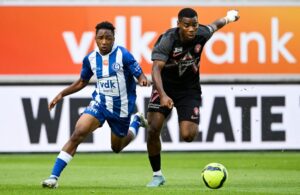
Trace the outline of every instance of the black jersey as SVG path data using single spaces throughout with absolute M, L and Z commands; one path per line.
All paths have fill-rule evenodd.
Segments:
M 205 44 L 213 34 L 209 27 L 203 25 L 199 25 L 196 35 L 195 39 L 187 43 L 183 43 L 180 39 L 179 34 L 179 28 L 174 28 L 170 29 L 160 36 L 156 43 L 154 48 L 152 52 L 152 60 L 160 60 L 166 62 L 164 67 L 161 72 L 161 75 L 164 89 L 168 94 L 168 91 L 184 91 L 192 89 L 200 90 L 199 75 L 199 69 L 200 59 L 203 48 Z

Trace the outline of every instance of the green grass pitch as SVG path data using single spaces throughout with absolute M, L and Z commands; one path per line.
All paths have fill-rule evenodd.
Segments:
M 48 177 L 57 154 L 0 154 L 0 194 L 73 194 L 129 194 L 169 194 L 173 195 L 178 194 L 182 195 L 187 194 L 235 194 L 239 195 L 250 194 L 280 194 L 284 195 L 291 194 L 300 194 L 300 152 L 181 152 L 179 153 L 167 152 L 162 153 L 162 159 L 163 171 L 167 181 L 165 185 L 155 189 L 149 189 L 145 187 L 152 177 L 152 172 L 148 162 L 147 153 L 122 153 L 118 154 L 108 153 L 78 153 L 62 174 L 59 183 L 59 188 L 55 189 L 43 189 L 40 184 L 42 180 Z M 215 190 L 209 189 L 205 186 L 201 178 L 201 171 L 204 166 L 211 162 L 219 162 L 225 165 L 228 171 L 229 177 L 224 186 L 220 189 Z

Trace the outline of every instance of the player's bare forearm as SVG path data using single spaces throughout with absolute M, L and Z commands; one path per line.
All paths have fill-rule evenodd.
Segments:
M 165 92 L 163 88 L 161 76 L 161 71 L 163 67 L 165 64 L 165 62 L 161 61 L 155 61 L 153 62 L 152 71 L 152 77 L 153 83 L 158 92 L 160 96 L 164 96 L 165 94 Z
M 88 81 L 82 80 L 84 79 L 79 78 L 78 80 L 74 82 L 69 86 L 62 91 L 61 93 L 63 97 L 74 93 L 81 90 L 82 89 L 88 84 Z
M 215 21 L 211 24 L 209 25 L 214 29 L 212 30 L 216 31 L 220 29 L 224 26 L 226 25 L 226 20 L 223 18 L 221 18 Z
M 240 17 L 238 14 L 240 13 L 236 10 L 232 10 L 228 11 L 226 16 L 215 21 L 212 24 L 208 25 L 212 27 L 214 32 L 220 29 L 226 25 L 226 24 L 237 21 Z
M 88 81 L 85 81 L 80 78 L 81 79 L 79 79 L 63 90 L 52 100 L 48 106 L 48 109 L 51 110 L 63 97 L 76 92 L 80 90 L 85 87 L 88 83 Z

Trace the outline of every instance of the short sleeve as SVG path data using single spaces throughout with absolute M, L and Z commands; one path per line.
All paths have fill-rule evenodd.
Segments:
M 170 52 L 171 52 L 172 48 L 172 44 L 174 40 L 172 40 L 172 36 L 171 38 L 170 34 L 164 34 L 160 36 L 155 45 L 152 52 L 152 56 L 151 57 L 152 61 L 156 60 L 160 60 L 166 62 L 168 61 Z
M 202 37 L 206 38 L 205 39 L 205 42 L 207 42 L 212 36 L 214 32 L 212 27 L 208 25 L 203 25 L 199 24 L 199 30 L 201 33 Z
M 91 69 L 90 62 L 88 58 L 88 56 L 86 56 L 83 60 L 82 66 L 81 73 L 80 77 L 84 80 L 90 80 L 90 79 L 93 75 L 93 73 Z
M 122 47 L 121 49 L 123 54 L 123 58 L 122 60 L 124 65 L 128 67 L 132 75 L 133 75 L 137 78 L 142 74 L 142 70 L 139 63 L 138 63 L 130 52 L 126 49 Z

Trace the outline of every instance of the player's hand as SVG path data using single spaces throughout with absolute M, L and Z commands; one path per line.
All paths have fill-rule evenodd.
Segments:
M 228 14 L 224 17 L 226 21 L 226 23 L 234 22 L 236 21 L 240 18 L 238 10 L 230 10 L 226 13 Z
M 150 80 L 149 82 L 148 80 L 144 74 L 143 73 L 139 76 L 138 81 L 139 85 L 142 86 L 150 86 L 151 84 Z
M 162 107 L 166 107 L 170 109 L 172 109 L 174 105 L 174 102 L 173 101 L 169 96 L 165 95 L 161 97 L 160 102 L 160 106 Z
M 58 94 L 50 103 L 48 106 L 48 110 L 51 111 L 52 108 L 63 98 L 62 94 Z

